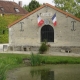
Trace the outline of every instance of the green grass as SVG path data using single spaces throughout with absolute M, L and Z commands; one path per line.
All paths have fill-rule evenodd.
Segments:
M 32 53 L 31 52 L 30 58 L 31 62 L 31 66 L 37 66 L 41 65 L 41 60 L 42 62 L 41 58 L 42 58 L 39 54 L 35 55 Z
M 7 70 L 12 69 L 18 67 L 23 66 L 23 60 L 22 59 L 26 57 L 27 57 L 27 55 L 25 56 L 26 55 L 16 54 L 0 54 L 0 80 L 5 80 L 6 76 L 5 74 Z
M 23 59 L 26 58 L 30 58 L 31 60 L 31 56 L 33 61 L 34 58 L 34 61 L 36 62 L 34 63 L 40 64 L 40 63 L 47 64 L 80 64 L 80 57 L 73 57 L 59 56 L 50 56 L 44 55 L 46 56 L 42 55 L 36 55 L 32 54 L 34 55 L 30 54 L 32 55 L 20 54 L 16 54 L 8 53 L 10 54 L 6 53 L 5 54 L 4 53 L 0 54 L 0 80 L 5 80 L 6 76 L 5 74 L 6 72 L 7 71 L 11 69 L 25 66 L 25 64 L 23 64 Z M 37 61 L 39 60 L 39 63 Z M 35 58 L 36 58 L 35 60 L 34 57 Z
M 42 62 L 48 64 L 80 64 L 80 57 L 75 57 L 63 56 L 43 56 L 42 58 Z

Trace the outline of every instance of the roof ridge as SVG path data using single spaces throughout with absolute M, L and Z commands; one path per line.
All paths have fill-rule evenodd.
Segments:
M 1 0 L 0 3 L 1 1 L 4 2 L 13 2 L 15 1 L 10 1 L 6 0 L 8 1 L 3 1 Z

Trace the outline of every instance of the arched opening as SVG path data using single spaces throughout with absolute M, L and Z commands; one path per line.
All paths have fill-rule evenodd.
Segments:
M 54 30 L 52 26 L 48 25 L 44 25 L 41 29 L 41 41 L 42 43 L 45 39 L 47 42 L 54 42 Z

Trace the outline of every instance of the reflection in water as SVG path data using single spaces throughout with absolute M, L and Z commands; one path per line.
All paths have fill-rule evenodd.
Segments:
M 80 80 L 80 64 L 62 64 L 64 65 L 60 64 L 62 65 L 46 65 L 42 66 L 30 67 L 26 67 L 20 68 L 16 70 L 12 70 L 8 73 L 7 78 L 6 80 Z
M 32 77 L 34 77 L 36 75 L 37 76 L 41 74 L 41 70 L 31 70 L 30 72 Z
M 32 77 L 34 77 L 36 75 L 37 76 L 41 75 L 41 80 L 54 80 L 54 71 L 50 71 L 49 69 L 44 69 L 42 70 L 31 70 L 30 72 Z
M 54 71 L 42 71 L 41 74 L 41 80 L 54 80 Z

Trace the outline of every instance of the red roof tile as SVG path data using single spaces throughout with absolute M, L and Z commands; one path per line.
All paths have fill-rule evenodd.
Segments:
M 68 16 L 80 22 L 80 19 L 74 16 L 73 15 L 61 10 L 60 9 L 55 7 L 55 6 L 50 5 L 50 4 L 47 3 L 43 5 L 29 13 L 24 16 L 18 20 L 9 25 L 8 27 L 10 27 L 15 24 L 29 16 L 41 9 L 46 6 L 48 6 L 54 9 L 55 10 L 60 12 L 66 15 L 67 16 Z
M 11 1 L 0 1 L 0 7 L 1 8 L 5 9 L 2 11 L 0 8 L 0 12 L 0 13 L 7 14 L 19 14 L 23 15 L 27 13 L 29 13 L 21 7 L 16 3 Z M 15 9 L 16 7 L 19 11 L 20 12 L 16 12 Z

